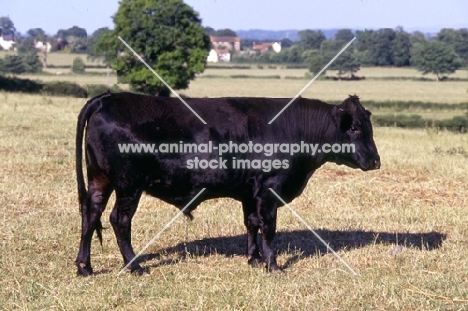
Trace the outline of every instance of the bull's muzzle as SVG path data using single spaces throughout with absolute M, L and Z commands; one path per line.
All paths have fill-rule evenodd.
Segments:
M 381 166 L 380 157 L 379 155 L 375 155 L 370 157 L 366 160 L 364 165 L 359 167 L 364 171 L 367 171 L 380 169 Z
M 373 169 L 380 169 L 381 165 L 380 159 L 380 155 L 379 157 L 378 154 L 374 160 L 373 165 Z

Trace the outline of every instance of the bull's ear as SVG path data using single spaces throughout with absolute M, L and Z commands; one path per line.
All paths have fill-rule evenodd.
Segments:
M 339 106 L 335 106 L 332 111 L 332 116 L 335 123 L 337 127 L 341 129 L 344 133 L 345 132 L 351 128 L 352 122 L 353 120 L 351 114 L 344 108 L 340 105 Z

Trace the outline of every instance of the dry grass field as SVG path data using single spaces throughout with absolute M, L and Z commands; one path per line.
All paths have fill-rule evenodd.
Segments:
M 277 245 L 279 265 L 284 268 L 285 274 L 267 274 L 263 269 L 249 267 L 244 256 L 245 234 L 240 203 L 227 199 L 209 200 L 199 207 L 191 223 L 179 218 L 143 255 L 141 264 L 149 269 L 143 277 L 126 274 L 117 277 L 122 261 L 112 230 L 105 230 L 103 248 L 93 239 L 92 258 L 96 275 L 88 278 L 78 277 L 73 263 L 78 249 L 80 226 L 74 168 L 74 139 L 77 114 L 86 100 L 79 99 L 0 93 L 0 303 L 0 309 L 13 310 L 366 310 L 468 310 L 468 135 L 432 130 L 407 130 L 376 127 L 374 137 L 382 159 L 382 169 L 368 173 L 330 164 L 323 167 L 313 176 L 303 194 L 290 204 L 359 275 L 355 277 L 284 207 L 279 210 Z M 432 92 L 439 102 L 461 102 L 467 93 L 457 84 L 420 82 L 420 87 L 385 83 L 369 90 L 359 83 L 337 82 L 334 88 L 318 80 L 304 95 L 324 99 L 342 99 L 349 93 L 358 93 L 364 100 L 410 95 L 415 100 L 425 92 Z M 227 83 L 230 79 L 198 79 L 185 94 L 197 96 L 242 95 L 271 96 L 292 96 L 304 85 L 304 81 L 270 80 L 235 80 L 235 86 Z M 177 213 L 176 208 L 144 195 L 134 219 L 133 240 L 135 250 L 139 250 Z M 109 227 L 110 202 L 103 216 L 104 227 Z M 184 257 L 184 241 L 190 254 Z

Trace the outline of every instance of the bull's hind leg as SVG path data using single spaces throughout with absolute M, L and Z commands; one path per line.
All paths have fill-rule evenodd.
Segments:
M 98 237 L 102 245 L 102 238 L 101 234 L 102 226 L 100 218 L 104 209 L 113 190 L 108 180 L 105 178 L 97 178 L 91 179 L 88 184 L 88 190 L 86 200 L 81 204 L 82 227 L 80 246 L 78 254 L 75 263 L 76 264 L 80 275 L 87 276 L 93 273 L 90 258 L 90 251 L 92 238 L 94 231 L 97 231 Z
M 118 191 L 116 191 L 116 202 L 110 216 L 110 221 L 116 235 L 118 245 L 124 261 L 124 265 L 127 265 L 135 256 L 135 254 L 131 244 L 131 222 L 137 208 L 142 192 L 138 191 L 129 195 Z M 141 267 L 136 260 L 127 268 L 131 271 L 141 271 Z
M 248 263 L 254 266 L 258 265 L 262 262 L 257 241 L 257 236 L 259 228 L 259 220 L 257 214 L 257 204 L 255 200 L 245 200 L 242 202 L 244 217 L 244 223 L 247 229 L 247 251 Z

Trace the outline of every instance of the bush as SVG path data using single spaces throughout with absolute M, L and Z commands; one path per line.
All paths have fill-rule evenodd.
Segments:
M 451 119 L 437 121 L 436 126 L 442 128 L 453 131 L 466 132 L 468 128 L 468 114 L 465 118 L 465 116 L 456 116 Z
M 281 76 L 279 75 L 274 75 L 260 76 L 248 75 L 244 75 L 238 74 L 240 75 L 232 75 L 228 76 L 231 78 L 238 79 L 238 78 L 243 79 L 247 79 L 251 78 L 256 79 L 281 79 Z
M 75 83 L 65 82 L 51 82 L 43 85 L 42 91 L 45 95 L 54 96 L 67 96 L 81 98 L 87 98 L 88 96 L 87 91 L 83 88 Z
M 4 59 L 0 59 L 0 72 L 16 74 L 29 73 L 33 73 L 42 72 L 42 64 L 37 54 L 33 52 L 17 55 L 7 55 Z
M 58 82 L 44 83 L 27 79 L 22 79 L 14 77 L 5 77 L 0 75 L 0 91 L 17 92 L 35 94 L 43 94 L 49 96 L 65 96 L 81 98 L 94 97 L 108 91 L 115 92 L 120 92 L 123 90 L 117 85 L 113 85 L 111 88 L 103 84 L 91 84 L 87 85 L 86 90 L 77 84 L 68 82 Z
M 3 91 L 11 92 L 34 93 L 40 93 L 43 87 L 42 83 L 35 81 L 27 79 L 13 78 L 8 78 L 0 75 L 0 90 Z
M 403 111 L 407 112 L 416 111 L 414 110 L 421 111 L 421 110 L 430 112 L 446 110 L 446 111 L 457 110 L 464 110 L 468 109 L 468 102 L 456 104 L 442 103 L 423 102 L 415 101 L 383 101 L 363 100 L 363 105 L 372 112 L 380 110 L 387 110 L 399 112 Z M 340 104 L 342 101 L 329 101 L 329 103 L 334 104 Z
M 372 116 L 372 122 L 374 126 L 394 127 L 409 128 L 420 128 L 431 127 L 442 128 L 451 131 L 461 132 L 463 133 L 467 131 L 468 127 L 468 116 L 456 116 L 451 119 L 441 120 L 430 120 L 424 119 L 419 115 L 408 115 L 400 114 L 396 115 L 392 114 L 385 115 Z
M 397 115 L 393 114 L 388 114 L 384 115 L 380 115 L 372 116 L 372 122 L 374 126 L 394 127 L 409 128 L 423 128 L 427 126 L 427 121 L 419 115 L 414 114 L 410 115 L 400 114 Z
M 32 73 L 39 73 L 43 71 L 43 65 L 37 53 L 33 52 L 29 52 L 22 55 L 21 55 L 25 68 L 25 72 Z
M 80 57 L 75 57 L 77 58 L 74 58 L 71 70 L 75 73 L 80 74 L 84 73 L 85 71 L 86 66 L 84 62 Z
M 251 69 L 251 66 L 247 66 L 237 65 L 232 66 L 214 65 L 208 65 L 207 64 L 206 69 Z

